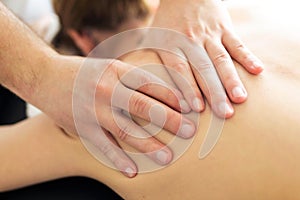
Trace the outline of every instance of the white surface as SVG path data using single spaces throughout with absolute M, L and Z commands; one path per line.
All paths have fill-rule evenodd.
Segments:
M 12 12 L 22 20 L 28 25 L 43 39 L 48 43 L 50 43 L 57 33 L 60 28 L 59 20 L 53 9 L 51 0 L 1 0 L 8 8 L 12 10 Z
M 0 0 L 18 16 L 23 20 L 30 23 L 41 17 L 50 13 L 54 13 L 51 0 Z
M 43 112 L 41 112 L 41 111 L 32 105 L 27 103 L 27 111 L 26 109 L 27 113 L 27 116 L 30 118 L 35 116 Z

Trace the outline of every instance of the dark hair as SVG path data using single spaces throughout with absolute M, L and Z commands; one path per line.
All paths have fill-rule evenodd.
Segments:
M 73 29 L 81 33 L 82 31 L 86 29 L 115 30 L 123 23 L 134 18 L 145 19 L 149 16 L 149 11 L 147 6 L 143 0 L 53 0 L 54 9 L 60 20 L 61 26 L 62 27 L 60 31 L 57 35 L 53 42 L 54 47 L 58 48 L 62 45 L 71 49 L 76 50 L 76 54 L 81 54 L 80 51 L 73 42 L 68 36 L 67 31 L 69 29 Z

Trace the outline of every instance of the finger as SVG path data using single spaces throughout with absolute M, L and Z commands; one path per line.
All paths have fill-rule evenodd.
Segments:
M 113 137 L 108 131 L 104 130 L 104 132 L 107 137 L 111 142 L 113 144 L 111 144 L 107 146 L 103 146 L 102 149 L 103 152 L 109 160 L 113 161 L 112 162 L 120 172 L 121 172 L 126 176 L 130 177 L 131 178 L 137 175 L 137 168 L 133 161 L 129 158 L 121 148 L 117 142 Z
M 241 103 L 245 101 L 247 97 L 247 93 L 245 88 L 241 81 L 234 65 L 230 56 L 226 50 L 221 42 L 222 41 L 212 40 L 208 40 L 205 45 L 207 52 L 213 63 L 223 84 L 223 85 L 226 89 L 227 93 L 232 101 L 235 103 Z
M 102 128 L 100 130 L 104 133 L 96 134 L 89 134 L 83 139 L 86 139 L 92 144 L 98 148 L 104 155 L 106 157 L 111 161 L 116 168 L 126 176 L 131 178 L 137 175 L 137 168 L 133 161 L 128 157 L 108 131 Z
M 166 145 L 162 143 L 152 136 L 141 127 L 131 120 L 126 116 L 120 112 L 115 112 L 114 116 L 114 120 L 111 121 L 110 126 L 110 130 L 114 136 L 118 138 L 122 141 L 131 146 L 140 152 L 143 153 L 157 163 L 161 165 L 165 165 L 171 162 L 173 156 L 171 151 Z
M 113 96 L 112 101 L 113 106 L 120 108 L 126 111 L 131 114 L 141 118 L 147 121 L 151 121 L 154 124 L 160 127 L 164 128 L 172 133 L 184 138 L 189 138 L 193 136 L 195 132 L 195 127 L 194 123 L 174 110 L 158 101 L 143 94 L 129 89 L 121 85 L 116 88 L 116 91 Z
M 120 81 L 126 86 L 134 90 L 137 90 L 162 102 L 177 110 L 177 111 L 188 112 L 190 111 L 190 108 L 184 99 L 180 91 L 173 87 L 169 85 L 158 77 L 151 73 L 141 69 L 124 64 L 119 71 L 121 76 Z
M 227 97 L 226 93 L 222 85 L 218 75 L 213 64 L 207 54 L 206 50 L 201 46 L 197 44 L 193 44 L 190 49 L 185 49 L 184 51 L 188 58 L 192 67 L 193 72 L 197 82 L 205 96 L 208 102 L 211 106 L 213 111 L 220 117 L 224 118 L 228 118 L 232 116 L 234 112 L 231 104 Z
M 237 35 L 229 32 L 229 33 L 224 34 L 223 39 L 222 37 L 222 42 L 228 51 L 231 56 L 238 62 L 249 72 L 253 74 L 258 74 L 262 72 L 264 67 L 262 62 L 244 45 Z
M 178 55 L 176 55 L 172 53 L 164 51 L 158 51 L 158 53 L 173 80 L 177 86 L 183 94 L 189 105 L 194 111 L 199 112 L 200 112 L 204 110 L 204 101 L 201 93 L 196 82 L 191 69 L 187 61 L 182 58 Z

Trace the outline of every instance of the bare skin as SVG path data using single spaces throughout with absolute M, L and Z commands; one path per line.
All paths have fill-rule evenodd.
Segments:
M 15 93 L 23 99 L 39 108 L 53 119 L 59 126 L 63 128 L 71 135 L 76 136 L 77 132 L 73 117 L 72 102 L 72 98 L 75 79 L 81 65 L 85 59 L 78 57 L 69 57 L 60 55 L 48 46 L 14 16 L 0 3 L 0 37 L 5 38 L 0 45 L 0 62 L 1 64 L 0 83 Z M 167 98 L 172 91 L 164 89 L 168 87 L 156 87 L 157 90 L 161 91 L 161 95 L 157 96 L 158 93 L 152 93 L 149 91 L 138 91 L 145 94 L 138 93 L 132 90 L 126 94 L 140 94 L 138 95 L 133 95 L 134 108 L 130 109 L 130 113 L 141 117 L 145 119 L 149 119 L 145 115 L 149 107 L 153 106 L 157 99 L 162 102 L 161 106 L 170 111 L 164 127 L 175 133 L 185 132 L 185 137 L 191 137 L 195 132 L 195 127 L 190 121 L 186 120 L 190 131 L 181 131 L 182 126 L 173 123 L 177 121 L 182 117 L 180 113 L 182 111 L 190 110 L 190 106 L 183 98 L 187 98 L 178 91 L 179 98 L 177 102 L 172 98 Z M 130 133 L 123 130 L 127 127 L 118 128 L 115 124 L 105 122 L 108 118 L 104 117 L 103 113 L 107 116 L 112 115 L 112 109 L 108 108 L 111 97 L 111 89 L 108 85 L 110 81 L 118 81 L 117 77 L 121 75 L 134 67 L 122 62 L 113 62 L 110 60 L 102 60 L 94 63 L 101 67 L 106 67 L 107 63 L 111 63 L 104 77 L 101 83 L 97 88 L 97 97 L 105 99 L 105 101 L 96 100 L 101 104 L 95 108 L 100 123 L 85 123 L 87 131 L 101 126 L 106 132 L 110 132 L 116 138 L 125 136 L 138 131 L 139 127 L 136 123 Z M 138 172 L 134 162 L 125 155 L 123 151 L 117 151 L 118 156 L 111 158 L 114 163 L 119 163 L 116 167 L 127 176 L 132 177 Z M 162 147 L 164 144 L 153 137 L 148 139 L 148 142 L 142 144 L 136 140 L 126 141 L 134 147 L 142 152 L 147 152 L 155 150 Z M 155 155 L 152 158 L 164 165 L 169 163 L 172 159 L 172 152 L 167 148 L 165 152 L 167 159 L 159 160 Z M 150 75 L 146 73 L 143 75 L 139 73 L 134 75 L 134 80 L 144 79 Z M 125 25 L 127 28 L 141 26 L 138 21 L 134 21 Z M 92 140 L 99 146 L 105 148 L 106 142 Z M 97 132 L 91 131 L 85 133 L 87 137 L 94 136 Z M 217 82 L 210 82 L 211 86 L 219 83 L 219 79 L 216 75 Z M 231 117 L 234 111 L 230 108 L 230 113 L 224 117 Z M 88 107 L 84 112 L 93 112 L 92 108 Z M 128 174 L 124 172 L 128 169 L 134 173 Z M 75 43 L 82 49 L 81 43 Z M 131 87 L 124 84 L 123 93 L 126 87 Z M 76 34 L 70 32 L 74 39 Z M 87 96 L 83 90 L 82 97 Z M 111 74 L 114 80 L 108 79 Z M 170 109 L 167 105 L 171 105 L 174 109 Z M 83 52 L 89 52 L 87 47 Z M 197 100 L 197 107 L 201 106 Z M 198 112 L 204 108 L 196 109 Z M 145 148 L 150 145 L 153 148 Z M 120 27 L 121 32 L 124 27 Z M 120 160 L 124 161 L 120 165 Z M 154 82 L 158 83 L 157 78 Z M 146 109 L 140 109 L 146 106 Z M 219 84 L 222 91 L 222 86 Z M 141 110 L 145 112 L 138 112 Z
M 208 128 L 211 114 L 210 110 L 205 111 L 201 117 L 201 129 L 199 129 L 192 145 L 179 160 L 164 169 L 150 173 L 143 173 L 132 179 L 124 178 L 120 173 L 101 164 L 89 153 L 78 139 L 72 139 L 66 135 L 46 116 L 40 116 L 26 121 L 15 126 L 3 129 L 1 136 L 1 156 L 2 163 L 0 171 L 2 178 L 0 183 L 2 191 L 13 189 L 32 184 L 63 177 L 79 175 L 94 178 L 108 185 L 126 199 L 155 199 L 159 198 L 170 199 L 194 199 L 198 197 L 209 199 L 218 199 L 225 196 L 229 198 L 246 199 L 277 199 L 288 198 L 297 199 L 300 195 L 298 188 L 300 181 L 300 158 L 297 154 L 300 150 L 300 138 L 298 132 L 300 127 L 298 115 L 300 108 L 296 106 L 300 99 L 299 95 L 295 96 L 291 89 L 299 93 L 300 83 L 299 75 L 288 71 L 292 68 L 287 67 L 283 70 L 271 61 L 268 65 L 273 68 L 258 81 L 247 75 L 239 68 L 243 78 L 247 79 L 246 87 L 251 91 L 256 90 L 255 94 L 250 96 L 248 102 L 243 106 L 236 107 L 240 114 L 236 114 L 234 118 L 226 121 L 221 137 L 217 145 L 209 156 L 203 160 L 198 159 L 199 149 Z M 133 54 L 129 59 L 136 64 L 142 55 L 151 61 L 158 61 L 156 55 L 152 53 Z M 162 132 L 162 138 L 166 137 L 166 132 Z M 273 103 L 265 104 L 266 100 Z
M 83 57 L 63 56 L 54 51 L 39 38 L 24 24 L 18 19 L 0 2 L 0 37 L 4 38 L 0 45 L 0 66 L 1 70 L 0 77 L 0 83 L 26 101 L 37 107 L 49 116 L 61 127 L 74 137 L 78 135 L 73 118 L 72 101 L 74 85 L 78 71 L 85 60 Z M 107 124 L 107 118 L 103 119 L 102 114 L 106 112 L 105 116 L 112 115 L 112 107 L 110 104 L 112 92 L 109 83 L 118 81 L 118 77 L 135 67 L 121 61 L 105 59 L 99 59 L 89 63 L 96 68 L 107 69 L 101 81 L 97 86 L 97 97 L 101 99 L 100 105 L 96 107 L 98 116 L 99 122 L 85 124 L 88 130 L 101 126 L 116 137 L 123 135 L 130 134 L 111 123 Z M 130 112 L 137 115 L 145 114 L 139 111 L 141 107 L 149 107 L 157 102 L 156 99 L 169 101 L 160 104 L 170 111 L 177 119 L 181 118 L 181 105 L 173 100 L 166 98 L 172 92 L 169 87 L 164 87 L 156 85 L 156 90 L 161 90 L 161 97 L 151 97 L 150 91 L 143 91 L 144 94 L 123 87 L 120 92 L 124 92 L 125 96 L 135 94 L 131 101 L 136 102 Z M 121 151 L 117 151 L 113 161 L 119 163 L 118 168 L 127 176 L 131 177 L 135 176 L 137 170 L 134 162 Z M 147 144 L 152 144 L 153 149 L 165 146 L 153 137 L 149 139 Z M 139 82 L 139 80 L 151 76 L 146 72 L 141 72 L 134 74 L 134 80 Z M 131 144 L 144 152 L 151 149 L 146 149 L 140 146 L 139 141 L 131 141 Z M 168 159 L 160 163 L 164 165 L 171 161 L 172 157 L 171 151 L 166 149 L 168 155 Z M 105 146 L 108 142 L 92 140 L 101 147 Z M 85 133 L 88 137 L 93 136 L 97 133 L 90 131 Z M 159 78 L 152 76 L 152 81 L 162 83 Z M 87 107 L 84 112 L 93 112 L 93 108 Z M 124 172 L 127 168 L 133 172 L 129 174 Z M 174 101 L 176 105 L 174 110 L 167 105 L 174 105 Z M 195 127 L 190 132 L 190 136 L 195 133 Z M 179 99 L 183 99 L 183 97 L 178 90 Z M 133 132 L 140 127 L 136 124 Z M 82 98 L 87 97 L 82 90 Z M 179 125 L 177 130 L 173 130 L 175 134 L 180 129 Z M 173 126 L 167 121 L 166 125 Z M 154 155 L 153 159 L 159 160 Z M 169 117 L 168 121 L 174 120 Z M 174 94 L 172 99 L 176 98 Z M 193 123 L 189 124 L 194 127 Z M 186 107 L 189 109 L 185 102 Z
M 246 73 L 242 67 L 235 63 L 237 70 L 247 89 L 251 94 L 246 104 L 235 106 L 237 111 L 234 117 L 226 121 L 220 140 L 209 156 L 202 160 L 198 158 L 199 149 L 210 123 L 211 110 L 207 109 L 202 115 L 199 122 L 202 126 L 197 132 L 194 142 L 181 158 L 171 165 L 161 170 L 149 173 L 143 173 L 132 179 L 125 178 L 120 173 L 101 164 L 91 155 L 87 151 L 77 138 L 72 139 L 62 133 L 48 117 L 42 116 L 25 121 L 15 126 L 5 128 L 5 133 L 0 129 L 1 174 L 0 185 L 1 191 L 8 190 L 56 178 L 77 175 L 87 176 L 98 180 L 106 184 L 126 199 L 270 199 L 300 199 L 299 187 L 300 181 L 300 159 L 299 155 L 300 147 L 299 125 L 300 77 L 300 70 L 294 66 L 300 64 L 299 51 L 299 35 L 289 34 L 299 31 L 299 27 L 289 26 L 283 32 L 269 36 L 269 30 L 278 30 L 277 26 L 267 19 L 264 21 L 258 14 L 254 17 L 246 12 L 249 8 L 237 7 L 239 10 L 231 9 L 231 15 L 240 14 L 236 24 L 248 22 L 239 30 L 243 35 L 244 40 L 248 42 L 255 53 L 261 57 L 266 64 L 266 71 L 257 79 Z M 151 62 L 160 63 L 157 55 L 152 52 L 143 52 L 130 55 L 124 59 L 129 62 L 139 65 Z M 270 29 L 264 29 L 255 30 L 255 35 L 250 33 L 259 21 L 262 26 L 266 26 Z M 255 42 L 257 38 L 268 34 L 270 40 L 265 40 L 264 44 Z M 167 78 L 167 73 L 160 72 L 160 76 Z M 166 138 L 168 133 L 162 132 L 162 138 Z M 289 49 L 288 53 L 285 49 Z
M 202 111 L 205 107 L 202 95 L 205 96 L 210 105 L 217 115 L 222 116 L 231 117 L 234 112 L 229 99 L 234 103 L 241 103 L 245 101 L 247 97 L 247 92 L 240 79 L 234 67 L 233 59 L 242 65 L 249 73 L 258 74 L 263 71 L 263 64 L 247 47 L 238 36 L 233 26 L 229 13 L 221 0 L 161 0 L 160 6 L 154 19 L 152 26 L 166 28 L 178 31 L 184 34 L 189 38 L 200 46 L 204 48 L 211 62 L 206 62 L 206 71 L 211 76 L 216 77 L 212 79 L 207 77 L 200 69 L 201 77 L 197 69 L 198 66 L 194 66 L 190 61 L 191 54 L 195 54 L 199 57 L 204 56 L 199 52 L 193 52 L 179 45 L 172 50 L 188 60 L 180 59 L 176 56 L 162 51 L 158 51 L 163 63 L 173 70 L 182 74 L 188 81 L 192 87 L 188 88 L 182 83 L 182 79 L 171 72 L 169 72 L 174 81 L 183 93 L 189 104 L 194 111 Z M 210 97 L 216 98 L 227 94 L 228 98 L 226 101 L 227 105 L 224 113 L 218 109 L 217 103 L 211 102 Z M 223 85 L 222 89 L 213 88 L 218 84 Z M 208 83 L 204 87 L 204 81 Z M 201 89 L 200 93 L 198 85 Z

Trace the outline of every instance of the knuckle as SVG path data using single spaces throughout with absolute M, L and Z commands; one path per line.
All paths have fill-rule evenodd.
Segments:
M 121 68 L 124 66 L 122 62 L 118 60 L 111 60 L 109 64 L 109 69 L 110 69 L 112 73 L 117 74 L 119 74 L 120 67 Z
M 124 166 L 127 165 L 128 162 L 131 162 L 127 159 L 126 158 L 126 157 L 120 155 L 119 154 L 117 159 L 113 159 L 112 161 L 115 166 L 121 170 L 124 169 Z
M 98 82 L 96 87 L 96 91 L 102 92 L 106 90 L 107 88 L 105 82 L 106 81 L 101 81 L 99 82 Z
M 210 71 L 213 67 L 211 63 L 203 63 L 199 66 L 201 71 Z
M 144 147 L 143 145 L 143 149 L 142 152 L 146 153 L 150 153 L 158 150 L 162 148 L 158 141 L 156 140 L 154 140 L 150 139 L 146 141 Z
M 244 44 L 240 43 L 239 42 L 236 46 L 236 49 L 242 51 L 246 50 L 246 48 Z
M 230 87 L 234 85 L 242 85 L 242 83 L 240 79 L 238 78 L 240 77 L 232 76 L 228 76 L 228 78 L 227 76 L 225 80 L 226 84 L 226 87 Z
M 127 127 L 120 129 L 118 132 L 118 137 L 121 141 L 125 141 L 128 135 L 126 128 Z
M 214 73 L 214 68 L 212 64 L 210 63 L 200 63 L 202 64 L 195 67 L 194 68 L 195 70 L 194 71 L 195 75 L 198 75 L 202 77 L 202 78 L 206 76 L 207 74 L 211 74 Z
M 117 133 L 120 140 L 125 141 L 132 130 L 132 127 L 128 124 L 129 125 L 125 125 L 117 131 L 119 132 Z
M 186 35 L 187 38 L 193 41 L 197 40 L 196 39 L 196 36 L 193 30 L 189 28 L 185 28 L 187 29 L 184 31 Z
M 134 112 L 139 113 L 145 113 L 148 107 L 149 102 L 148 101 L 145 97 L 142 96 L 140 97 L 133 98 L 133 102 L 132 103 L 134 111 Z
M 111 67 L 116 68 L 120 67 L 121 65 L 122 67 L 122 62 L 118 60 L 111 60 Z
M 221 99 L 225 99 L 226 97 L 226 93 L 223 87 L 215 87 L 217 88 L 210 89 L 209 94 L 210 92 L 210 96 L 212 99 L 212 101 Z
M 256 60 L 258 59 L 248 50 L 246 50 L 243 54 L 242 58 L 245 62 L 249 61 L 247 62 L 252 61 L 252 65 L 255 59 Z
M 185 72 L 187 70 L 188 66 L 186 63 L 180 62 L 181 63 L 177 63 L 171 67 L 173 68 L 173 69 L 178 72 L 181 73 Z
M 106 156 L 108 156 L 113 150 L 113 148 L 110 142 L 107 142 L 101 146 L 100 149 L 102 153 Z
M 247 60 L 252 57 L 252 54 L 251 53 L 244 44 L 240 43 L 238 43 L 235 48 L 237 53 L 240 54 L 241 59 Z
M 235 75 L 234 75 L 231 73 L 225 73 L 227 74 L 223 74 L 223 77 L 226 83 L 231 82 L 232 82 L 236 79 Z
M 169 113 L 169 120 L 172 119 L 177 120 L 181 118 L 182 117 L 178 117 L 180 116 L 177 112 L 173 111 Z
M 224 52 L 223 52 L 219 54 L 213 58 L 213 62 L 217 64 L 215 65 L 219 65 L 225 62 L 227 62 L 228 59 L 230 59 L 228 55 L 229 54 L 227 54 Z
M 112 96 L 111 95 L 111 89 L 109 85 L 106 83 L 108 82 L 102 81 L 98 83 L 96 87 L 96 94 L 101 94 L 102 99 L 104 97 Z
M 175 90 L 176 89 L 167 88 L 168 90 L 166 92 L 166 97 L 165 95 L 166 99 L 166 100 L 171 99 L 175 97 L 175 98 L 179 98 L 180 92 Z
M 180 126 L 181 117 L 179 117 L 179 116 L 175 111 L 173 112 L 169 112 L 167 116 L 166 123 L 170 123 L 168 124 L 170 125 L 176 129 Z
M 182 94 L 179 90 L 173 89 L 168 89 L 165 93 L 165 95 L 164 95 L 162 100 L 164 104 L 167 104 L 165 105 L 173 107 L 180 103 L 180 100 L 183 99 L 183 95 Z M 185 89 L 188 90 L 188 89 L 189 88 Z

